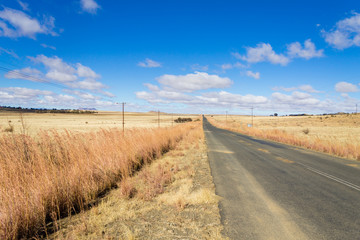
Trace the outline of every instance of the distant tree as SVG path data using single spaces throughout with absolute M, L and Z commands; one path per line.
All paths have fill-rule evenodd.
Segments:
M 274 116 L 277 117 L 278 115 L 278 113 L 274 113 Z

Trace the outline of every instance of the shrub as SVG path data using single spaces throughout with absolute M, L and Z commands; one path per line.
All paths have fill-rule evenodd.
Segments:
M 180 117 L 176 119 L 175 118 L 174 122 L 179 123 L 191 122 L 193 120 L 190 118 L 182 118 Z

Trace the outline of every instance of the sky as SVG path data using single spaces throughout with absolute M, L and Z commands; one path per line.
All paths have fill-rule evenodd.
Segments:
M 220 114 L 250 114 L 252 107 L 258 115 L 307 113 L 313 114 L 344 112 L 355 112 L 360 101 L 360 1 L 276 0 L 239 1 L 221 0 L 157 0 L 149 1 L 127 0 L 0 0 L 0 106 L 67 109 L 94 108 L 98 110 L 120 111 L 122 102 L 126 102 L 125 110 L 138 112 L 155 111 L 179 113 Z

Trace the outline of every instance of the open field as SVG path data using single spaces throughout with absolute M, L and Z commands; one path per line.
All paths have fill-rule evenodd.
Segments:
M 343 115 L 309 116 L 265 117 L 261 116 L 254 116 L 253 120 L 253 129 L 247 126 L 252 123 L 252 116 L 247 116 L 227 115 L 217 115 L 207 116 L 210 121 L 219 126 L 252 135 L 299 146 L 343 157 L 360 160 L 360 114 L 345 114 Z
M 91 203 L 111 188 L 116 187 L 119 181 L 130 176 L 142 167 L 176 146 L 179 141 L 185 136 L 201 126 L 201 122 L 195 122 L 167 128 L 134 129 L 126 131 L 123 138 L 120 128 L 105 129 L 87 132 L 70 131 L 66 129 L 60 132 L 53 130 L 40 132 L 34 137 L 28 135 L 12 133 L 5 133 L 0 136 L 0 239 L 14 239 L 24 237 L 28 238 L 39 232 L 46 233 L 48 222 L 55 222 L 62 217 L 88 208 Z
M 88 132 L 96 130 L 114 128 L 122 128 L 122 112 L 100 112 L 96 114 L 77 114 L 45 113 L 22 113 L 23 121 L 29 134 L 33 136 L 41 130 L 55 129 L 59 131 L 68 130 L 82 132 Z M 138 128 L 151 128 L 158 127 L 158 116 L 157 112 L 139 113 L 125 112 L 125 129 Z M 5 131 L 5 129 L 9 128 L 9 124 L 13 126 L 15 133 L 20 133 L 22 128 L 21 116 L 18 112 L 0 111 L 0 133 Z M 173 120 L 179 117 L 189 117 L 194 120 L 199 119 L 200 115 L 188 115 L 160 113 L 160 127 L 168 127 L 177 125 Z

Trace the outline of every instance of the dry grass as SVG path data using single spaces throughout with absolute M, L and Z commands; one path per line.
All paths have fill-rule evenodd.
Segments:
M 28 132 L 31 136 L 36 136 L 41 130 L 45 131 L 55 129 L 58 131 L 62 132 L 66 130 L 81 132 L 99 131 L 101 129 L 108 129 L 116 127 L 122 128 L 122 112 L 104 112 L 106 111 L 95 114 L 67 114 L 35 113 L 24 113 L 22 114 L 24 122 L 27 124 Z M 141 113 L 125 112 L 125 129 L 140 128 L 153 128 L 158 127 L 158 114 L 153 112 L 145 113 Z M 0 133 L 5 131 L 6 128 L 9 128 L 9 121 L 13 128 L 12 130 L 16 133 L 20 133 L 22 126 L 21 118 L 19 113 L 13 112 L 0 111 Z M 199 115 L 174 115 L 163 113 L 160 114 L 160 127 L 169 127 L 179 125 L 172 120 L 174 120 L 179 117 L 189 117 L 194 120 L 199 119 Z
M 233 131 L 237 131 L 245 134 L 280 142 L 330 154 L 350 159 L 360 160 L 360 115 L 350 114 L 351 115 L 315 116 L 287 117 L 254 117 L 254 127 L 251 128 L 246 126 L 252 122 L 251 117 L 247 116 L 228 116 L 227 121 L 224 116 L 207 117 L 211 122 L 220 127 L 226 128 Z
M 116 186 L 117 182 L 131 175 L 143 165 L 150 162 L 175 146 L 178 141 L 199 123 L 191 123 L 171 128 L 128 130 L 123 138 L 120 129 L 102 130 L 95 132 L 84 133 L 65 131 L 60 133 L 56 131 L 42 131 L 35 138 L 24 134 L 9 133 L 0 135 L 0 239 L 14 239 L 35 236 L 40 232 L 47 234 L 47 224 L 53 221 L 55 230 L 58 226 L 57 222 L 59 218 L 86 209 L 91 202 L 106 191 Z M 147 173 L 147 180 L 155 178 L 156 186 L 159 177 L 160 185 L 164 184 L 171 180 L 164 169 L 158 169 L 160 176 L 151 176 Z M 130 185 L 127 195 L 134 194 Z M 156 194 L 162 191 L 161 186 L 155 190 Z
M 198 127 L 189 132 L 175 148 L 159 159 L 141 169 L 137 174 L 119 182 L 119 189 L 114 190 L 96 206 L 90 210 L 61 221 L 61 230 L 49 237 L 56 239 L 223 239 L 220 233 L 222 229 L 218 207 L 218 198 L 215 194 L 215 188 L 213 184 L 207 159 L 203 133 L 200 124 Z

